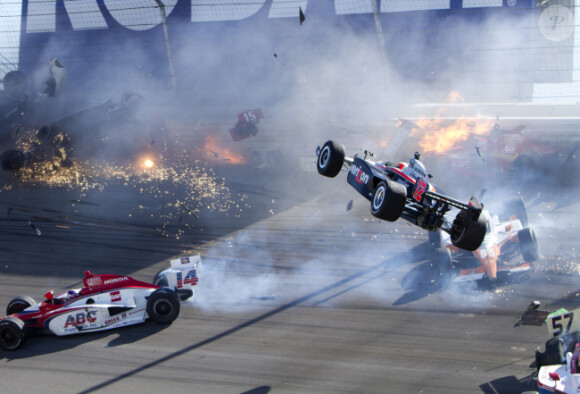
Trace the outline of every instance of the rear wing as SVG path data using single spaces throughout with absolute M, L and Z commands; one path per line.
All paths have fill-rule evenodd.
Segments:
M 193 267 L 193 268 L 197 268 L 198 263 L 202 262 L 201 261 L 201 256 L 199 255 L 192 255 L 194 256 L 185 257 L 177 259 L 174 259 L 170 260 L 170 264 L 173 269 L 185 270 L 185 269 Z
M 182 301 L 193 296 L 193 286 L 197 285 L 199 280 L 197 274 L 198 265 L 201 263 L 201 257 L 198 255 L 192 255 L 192 256 L 169 260 L 171 267 L 160 272 L 155 276 L 154 283 L 157 286 L 169 288 L 176 291 Z

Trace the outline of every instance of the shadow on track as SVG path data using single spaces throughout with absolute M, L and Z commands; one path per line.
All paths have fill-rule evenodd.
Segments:
M 197 343 L 193 344 L 175 352 L 103 382 L 80 392 L 81 393 L 92 393 L 106 388 L 118 382 L 135 375 L 141 372 L 155 367 L 165 362 L 234 334 L 242 330 L 283 312 L 312 300 L 318 297 L 341 287 L 385 267 L 392 268 L 413 262 L 420 261 L 420 259 L 425 257 L 425 246 L 421 244 L 407 251 L 395 255 L 390 258 L 322 288 L 263 314 Z M 374 280 L 381 275 L 373 277 Z M 340 294 L 344 293 L 346 291 L 341 291 Z M 331 298 L 335 296 L 328 296 Z
M 16 351 L 6 352 L 2 352 L 2 358 L 9 360 L 21 359 L 54 353 L 74 348 L 83 344 L 89 341 L 98 340 L 113 335 L 117 335 L 109 341 L 108 347 L 115 347 L 124 345 L 139 341 L 146 337 L 157 334 L 169 326 L 163 325 L 148 321 L 142 324 L 131 326 L 123 327 L 113 330 L 59 337 L 51 334 L 41 334 L 33 336 L 27 338 L 24 347 Z
M 482 392 L 486 394 L 520 394 L 526 392 L 537 392 L 537 386 L 536 382 L 532 377 L 532 375 L 519 379 L 512 375 L 493 380 L 493 381 L 480 385 Z

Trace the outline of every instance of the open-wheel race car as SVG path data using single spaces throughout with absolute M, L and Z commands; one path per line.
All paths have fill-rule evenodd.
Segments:
M 346 157 L 344 145 L 331 140 L 317 148 L 317 171 L 323 176 L 336 177 L 344 165 L 348 165 L 347 182 L 359 193 L 371 202 L 371 214 L 380 219 L 388 221 L 395 221 L 401 218 L 428 231 L 442 230 L 449 234 L 452 244 L 459 248 L 471 251 L 476 250 L 484 240 L 487 226 L 485 217 L 481 214 L 483 206 L 474 196 L 467 204 L 438 193 L 429 181 L 431 176 L 427 172 L 418 153 L 406 163 L 376 162 L 366 158 L 370 155 L 366 150 L 364 157 Z M 453 208 L 460 210 L 451 222 L 447 217 L 447 213 Z
M 130 325 L 142 323 L 147 319 L 163 324 L 169 324 L 177 318 L 180 312 L 180 304 L 194 296 L 193 286 L 198 284 L 197 265 L 201 261 L 198 255 L 171 260 L 171 267 L 156 274 L 152 283 L 143 282 L 127 276 L 106 274 L 96 275 L 86 271 L 83 281 L 84 287 L 77 289 L 72 289 L 55 296 L 52 290 L 46 293 L 43 301 L 38 303 L 28 296 L 19 296 L 9 302 L 6 312 L 7 316 L 0 320 L 0 347 L 5 350 L 15 350 L 22 346 L 26 336 L 37 331 L 48 331 L 59 336 L 100 331 Z
M 539 393 L 556 393 L 565 394 L 578 393 L 580 389 L 580 321 L 576 318 L 580 313 L 580 308 L 570 311 L 564 308 L 551 312 L 539 309 L 540 301 L 533 301 L 525 311 L 516 325 L 529 325 L 542 326 L 545 322 L 550 337 L 546 342 L 544 351 L 536 350 L 535 354 L 537 374 L 537 387 Z
M 522 275 L 534 269 L 533 265 L 539 258 L 538 245 L 533 229 L 529 227 L 527 211 L 521 198 L 513 198 L 506 201 L 497 216 L 484 209 L 481 215 L 487 218 L 487 232 L 484 240 L 478 249 L 471 252 L 459 249 L 453 245 L 448 234 L 440 231 L 429 234 L 429 241 L 434 250 L 434 255 L 438 269 L 443 273 L 452 275 L 454 281 L 494 281 L 500 277 L 504 278 Z

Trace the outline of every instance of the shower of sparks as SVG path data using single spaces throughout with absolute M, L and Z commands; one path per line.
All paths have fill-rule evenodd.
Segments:
M 238 217 L 243 209 L 248 207 L 246 195 L 232 195 L 223 178 L 218 177 L 211 169 L 206 168 L 201 161 L 187 159 L 175 160 L 169 165 L 156 164 L 149 167 L 142 162 L 134 165 L 114 165 L 110 163 L 103 164 L 86 161 L 70 161 L 65 165 L 61 165 L 61 160 L 50 160 L 32 163 L 15 173 L 15 183 L 5 184 L 0 191 L 12 190 L 16 183 L 19 188 L 28 187 L 45 187 L 79 191 L 83 197 L 90 191 L 105 191 L 107 187 L 118 186 L 135 190 L 142 195 L 165 203 L 159 210 L 147 209 L 137 203 L 129 216 L 139 213 L 149 215 L 162 224 L 157 228 L 163 236 L 169 236 L 171 232 L 177 239 L 191 227 L 195 226 L 195 220 L 205 211 L 222 213 Z M 187 222 L 183 218 L 184 214 L 192 218 Z M 153 159 L 149 159 L 153 165 Z

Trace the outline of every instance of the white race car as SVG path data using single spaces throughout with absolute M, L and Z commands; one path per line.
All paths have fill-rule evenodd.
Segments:
M 201 256 L 192 256 L 171 260 L 171 267 L 159 272 L 155 277 L 152 284 L 140 281 L 127 276 L 102 274 L 97 276 L 87 270 L 83 279 L 84 288 L 72 289 L 55 296 L 52 290 L 45 294 L 45 300 L 37 304 L 31 297 L 25 296 L 16 297 L 7 306 L 6 317 L 0 320 L 0 347 L 5 350 L 14 350 L 19 348 L 25 340 L 25 334 L 40 330 L 46 330 L 59 336 L 106 330 L 124 326 L 142 323 L 147 319 L 163 324 L 169 324 L 178 317 L 180 310 L 180 303 L 194 296 L 193 286 L 198 284 L 197 268 Z
M 452 272 L 454 281 L 478 281 L 485 280 L 494 281 L 500 276 L 516 275 L 533 270 L 533 263 L 539 259 L 538 246 L 534 231 L 528 225 L 528 219 L 526 209 L 522 200 L 515 197 L 504 204 L 501 215 L 493 215 L 487 210 L 483 210 L 482 215 L 486 218 L 487 228 L 484 240 L 478 248 L 471 252 L 460 249 L 453 245 L 449 235 L 444 232 L 429 233 L 431 245 L 436 248 L 435 255 L 436 262 L 441 272 Z

